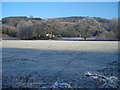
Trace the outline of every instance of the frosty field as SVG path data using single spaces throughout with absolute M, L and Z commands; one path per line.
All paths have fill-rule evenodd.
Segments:
M 65 41 L 45 40 L 9 40 L 2 40 L 2 55 L 3 83 L 3 87 L 48 87 L 52 84 L 57 81 L 60 82 L 64 82 L 68 83 L 72 86 L 74 87 L 89 88 L 95 88 L 99 86 L 99 82 L 94 80 L 91 78 L 86 77 L 84 73 L 88 71 L 90 72 L 102 74 L 109 76 L 113 76 L 111 75 L 117 76 L 116 71 L 112 69 L 111 68 L 113 66 L 113 62 L 117 62 L 118 58 L 118 42 L 116 41 Z M 110 69 L 108 70 L 109 67 Z

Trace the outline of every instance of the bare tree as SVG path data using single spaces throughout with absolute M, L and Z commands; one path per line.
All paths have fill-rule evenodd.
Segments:
M 33 23 L 29 21 L 30 22 L 22 21 L 17 25 L 17 27 L 18 31 L 17 36 L 22 39 L 32 39 L 33 36 L 34 38 L 35 33 L 33 27 Z
M 115 37 L 118 39 L 119 39 L 120 31 L 119 33 L 118 26 L 118 18 L 113 18 L 110 24 L 110 30 L 114 32 L 112 33 L 115 33 Z

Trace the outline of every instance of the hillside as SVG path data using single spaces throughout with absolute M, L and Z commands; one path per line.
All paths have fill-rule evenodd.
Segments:
M 10 17 L 2 18 L 3 29 L 2 32 L 3 34 L 7 34 L 11 36 L 15 36 L 20 38 L 23 39 L 55 39 L 59 37 L 82 37 L 86 40 L 87 38 L 91 38 L 95 37 L 97 41 L 98 40 L 118 40 L 118 26 L 117 19 L 106 19 L 98 17 L 85 17 L 77 16 L 69 17 L 53 18 L 43 19 L 39 18 L 35 18 L 31 17 L 29 18 L 25 16 L 26 17 Z M 47 34 L 48 36 L 45 35 Z
M 51 18 L 53 19 L 60 20 L 58 21 L 65 22 L 70 22 L 79 23 L 79 21 L 87 18 L 93 18 L 99 22 L 104 23 L 109 23 L 110 21 L 110 20 L 102 18 L 96 17 L 85 17 L 77 16 L 73 16 L 71 17 L 67 17 L 55 18 Z M 49 19 L 48 18 L 48 20 L 49 20 Z

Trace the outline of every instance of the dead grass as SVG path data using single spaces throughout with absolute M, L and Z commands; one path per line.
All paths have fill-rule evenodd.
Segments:
M 6 34 L 0 34 L 0 37 L 8 37 L 8 35 Z

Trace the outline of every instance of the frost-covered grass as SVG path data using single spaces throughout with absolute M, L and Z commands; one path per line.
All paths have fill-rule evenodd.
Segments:
M 91 72 L 99 74 L 104 74 L 106 69 L 104 68 L 108 68 L 108 64 L 114 62 L 118 60 L 118 51 L 117 53 L 118 47 L 118 42 L 116 41 L 66 41 L 40 40 L 32 41 L 34 40 L 13 40 L 9 41 L 5 40 L 6 41 L 2 41 L 2 46 L 3 50 L 2 51 L 3 55 L 2 60 L 3 58 L 3 86 L 6 87 L 11 87 L 9 86 L 16 87 L 48 87 L 56 82 L 56 81 L 62 83 L 67 83 L 73 87 L 90 88 L 95 88 L 99 86 L 99 83 L 95 81 L 91 78 L 87 78 L 84 73 L 87 72 Z M 117 76 L 114 71 L 114 74 L 112 74 L 113 71 L 110 69 L 109 71 L 111 75 Z M 102 73 L 102 70 L 104 70 L 104 73 Z
M 59 41 L 55 40 L 57 41 L 53 40 L 15 40 L 17 41 L 13 40 L 5 40 L 7 41 L 2 41 L 3 47 L 4 48 L 19 48 L 30 49 L 51 50 L 61 50 L 76 51 L 93 51 L 91 52 L 98 51 L 96 52 L 105 51 L 117 51 L 118 49 L 118 42 L 116 41 Z

